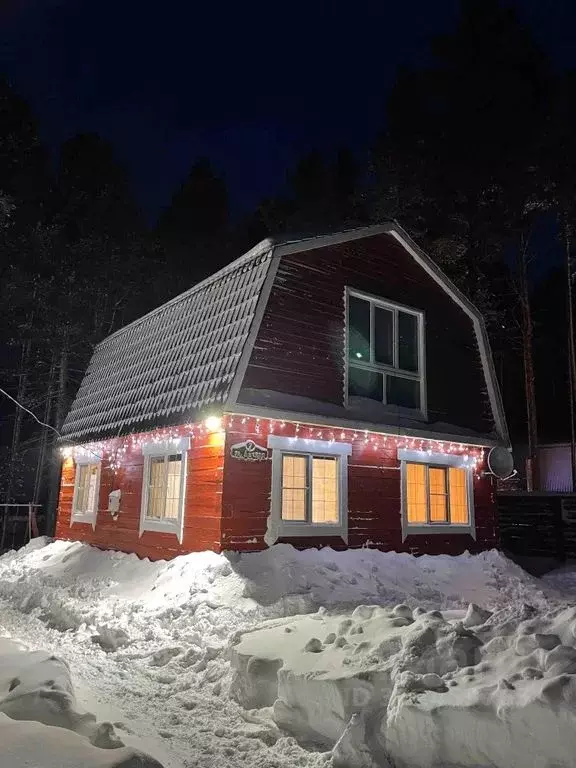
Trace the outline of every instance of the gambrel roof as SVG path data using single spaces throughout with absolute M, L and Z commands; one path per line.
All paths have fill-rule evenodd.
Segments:
M 233 411 L 274 280 L 282 277 L 276 273 L 283 256 L 379 235 L 390 236 L 400 243 L 418 264 L 440 285 L 471 319 L 475 332 L 496 432 L 500 440 L 507 441 L 507 429 L 483 319 L 478 311 L 395 221 L 317 237 L 265 240 L 229 265 L 184 293 L 110 336 L 97 346 L 83 381 L 62 429 L 64 438 L 76 441 L 107 437 L 132 431 L 151 429 L 169 423 L 184 423 L 195 419 L 212 406 Z
M 63 437 L 78 439 L 94 435 L 109 436 L 138 427 L 151 427 L 179 414 L 184 419 L 205 406 L 226 401 L 251 324 L 264 281 L 270 268 L 272 249 L 266 241 L 234 262 L 184 293 L 110 336 L 97 346 L 82 383 L 62 429 Z

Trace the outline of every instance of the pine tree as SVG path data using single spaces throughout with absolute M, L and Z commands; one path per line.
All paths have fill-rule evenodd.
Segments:
M 40 142 L 37 124 L 27 104 L 14 91 L 7 81 L 0 77 L 0 188 L 3 194 L 10 199 L 14 207 L 12 221 L 13 225 L 25 228 L 45 219 L 49 213 L 46 209 L 49 191 L 51 184 L 48 160 L 48 154 Z
M 367 199 L 373 220 L 392 214 L 412 230 L 439 264 L 482 311 L 487 322 L 501 377 L 517 381 L 516 369 L 524 365 L 529 442 L 534 450 L 537 443 L 532 348 L 532 325 L 529 300 L 526 249 L 532 249 L 532 232 L 540 214 L 549 207 L 545 162 L 553 76 L 545 58 L 515 12 L 495 0 L 462 0 L 457 30 L 432 41 L 433 65 L 421 71 L 401 71 L 388 105 L 389 126 L 374 149 L 373 184 Z M 517 389 L 510 391 L 509 414 L 518 409 Z M 511 268 L 513 254 L 520 254 L 516 276 Z
M 58 177 L 58 221 L 67 240 L 73 242 L 92 236 L 96 231 L 101 237 L 113 238 L 118 241 L 128 238 L 143 226 L 138 209 L 131 192 L 126 171 L 118 162 L 111 145 L 96 134 L 79 134 L 66 142 L 61 149 Z
M 183 279 L 191 284 L 228 262 L 233 256 L 230 245 L 228 192 L 223 178 L 217 174 L 207 158 L 202 158 L 193 165 L 186 179 L 175 192 L 169 205 L 161 214 L 157 222 L 156 232 L 160 245 L 165 251 L 175 291 Z

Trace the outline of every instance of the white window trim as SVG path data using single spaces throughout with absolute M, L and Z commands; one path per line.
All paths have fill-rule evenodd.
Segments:
M 397 456 L 401 463 L 401 496 L 402 538 L 403 542 L 409 535 L 468 534 L 476 540 L 474 505 L 473 470 L 472 461 L 465 454 L 464 456 L 405 449 L 398 449 Z M 469 522 L 466 524 L 442 523 L 410 525 L 407 519 L 407 476 L 406 463 L 419 463 L 429 465 L 463 468 L 467 470 L 467 481 L 466 485 L 469 516 Z
M 418 310 L 377 296 L 346 287 L 345 292 L 345 402 L 347 407 L 349 400 L 348 390 L 350 362 L 348 349 L 349 333 L 349 298 L 353 297 L 369 302 L 372 307 L 377 306 L 393 312 L 394 364 L 398 359 L 398 341 L 397 328 L 399 311 L 416 316 L 418 333 L 418 372 L 409 372 L 392 365 L 381 364 L 373 361 L 362 363 L 351 363 L 353 367 L 409 379 L 420 383 L 420 407 L 416 409 L 408 409 L 415 413 L 419 413 L 423 419 L 427 420 L 427 402 L 425 340 L 425 314 L 422 310 Z M 371 339 L 373 335 L 374 312 L 371 307 Z M 386 395 L 386 386 L 384 381 L 383 390 L 383 404 L 388 405 L 385 401 Z M 371 345 L 370 352 L 372 359 L 373 351 Z
M 267 446 L 272 449 L 272 475 L 271 506 L 265 542 L 270 546 L 282 537 L 315 537 L 338 536 L 348 543 L 348 457 L 352 451 L 352 445 L 348 443 L 269 435 Z M 339 519 L 339 523 L 306 523 L 283 520 L 281 515 L 282 499 L 282 455 L 286 453 L 291 454 L 333 456 L 339 457 L 338 466 Z
M 140 538 L 144 531 L 171 533 L 176 535 L 181 545 L 183 540 L 184 523 L 185 498 L 187 471 L 187 455 L 190 445 L 190 437 L 180 438 L 180 439 L 147 443 L 142 446 L 142 452 L 144 457 L 139 534 Z M 180 483 L 180 497 L 178 515 L 177 520 L 152 520 L 145 517 L 148 504 L 150 461 L 151 457 L 163 457 L 179 453 L 182 457 L 182 469 Z
M 70 525 L 71 526 L 75 523 L 86 523 L 92 525 L 93 530 L 95 530 L 97 518 L 100 489 L 101 469 L 101 459 L 87 454 L 83 454 L 77 457 L 74 457 L 75 473 L 74 487 Z M 98 464 L 93 509 L 85 513 L 76 512 L 76 505 L 78 493 L 78 483 L 79 475 L 77 468 L 82 465 L 87 465 L 91 464 Z

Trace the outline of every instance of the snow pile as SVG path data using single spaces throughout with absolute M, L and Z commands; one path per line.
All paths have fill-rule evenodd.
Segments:
M 549 587 L 571 595 L 576 595 L 576 564 L 571 563 L 546 574 L 542 578 L 544 583 Z
M 30 652 L 20 643 L 0 637 L 0 739 L 3 761 L 9 760 L 11 768 L 19 766 L 41 766 L 45 768 L 77 768 L 81 765 L 90 768 L 129 768 L 134 765 L 143 768 L 162 768 L 158 762 L 131 748 L 126 748 L 117 736 L 111 723 L 97 723 L 94 714 L 79 711 L 72 684 L 68 666 L 55 656 L 42 651 Z
M 154 563 L 117 552 L 103 552 L 80 543 L 43 540 L 0 558 L 0 632 L 24 639 L 29 647 L 46 648 L 72 668 L 78 701 L 114 726 L 114 738 L 151 754 L 166 768 L 235 768 L 244 763 L 265 768 L 319 768 L 328 764 L 356 768 L 410 760 L 413 768 L 441 763 L 445 741 L 474 743 L 464 732 L 472 727 L 480 734 L 478 719 L 495 725 L 489 753 L 452 754 L 451 761 L 460 765 L 511 765 L 495 734 L 514 712 L 527 711 L 540 696 L 552 714 L 573 725 L 562 695 L 546 699 L 545 686 L 555 677 L 573 673 L 558 670 L 567 651 L 539 646 L 520 656 L 516 641 L 542 643 L 540 635 L 558 635 L 560 648 L 569 647 L 570 620 L 562 613 L 560 592 L 529 576 L 494 550 L 480 555 L 421 557 L 365 549 L 336 552 L 329 549 L 298 552 L 286 544 L 246 555 L 200 553 Z M 91 748 L 89 731 L 65 731 Z M 453 732 L 442 718 L 425 714 L 431 709 L 455 720 Z M 557 746 L 550 753 L 559 768 L 565 764 Z M 534 677 L 515 679 L 526 667 Z M 536 622 L 531 632 L 523 632 L 529 619 Z M 465 613 L 469 602 L 481 606 Z
M 271 622 L 237 639 L 232 658 L 236 674 L 231 693 L 246 707 L 273 707 L 276 725 L 298 735 L 299 739 L 334 748 L 334 765 L 347 767 L 381 765 L 432 767 L 444 765 L 520 767 L 535 765 L 534 755 L 542 755 L 541 765 L 568 768 L 574 764 L 576 737 L 576 607 L 539 611 L 528 605 L 513 605 L 490 612 L 471 604 L 467 611 L 427 611 L 402 604 L 386 609 L 363 605 L 348 614 L 319 614 Z

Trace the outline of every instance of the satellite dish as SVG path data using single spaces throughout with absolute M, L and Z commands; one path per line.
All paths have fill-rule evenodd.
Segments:
M 511 452 L 502 446 L 496 446 L 491 449 L 487 457 L 487 461 L 489 472 L 500 479 L 507 479 L 516 474 L 514 470 L 514 462 Z

